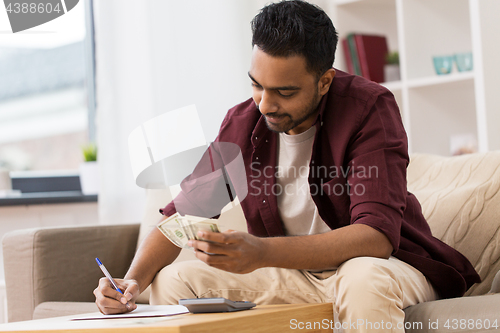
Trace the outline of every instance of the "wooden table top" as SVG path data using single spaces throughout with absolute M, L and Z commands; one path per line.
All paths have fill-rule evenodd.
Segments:
M 330 328 L 333 322 L 333 308 L 331 303 L 323 303 L 319 304 L 301 304 L 267 305 L 258 306 L 249 310 L 234 312 L 202 314 L 184 314 L 167 317 L 90 320 L 82 320 L 76 321 L 70 320 L 78 316 L 68 316 L 4 324 L 0 325 L 0 332 L 56 332 L 85 333 L 94 332 L 113 333 L 117 332 L 156 333 L 194 333 L 215 332 L 219 331 L 227 333 L 231 332 L 278 332 L 289 331 L 293 328 L 298 329 L 302 332 L 315 332 L 332 331 Z

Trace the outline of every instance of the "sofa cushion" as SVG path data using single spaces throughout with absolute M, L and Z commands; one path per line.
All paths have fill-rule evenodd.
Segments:
M 468 258 L 482 279 L 481 283 L 473 285 L 465 295 L 480 295 L 488 292 L 494 277 L 500 268 L 500 150 L 495 152 L 481 153 L 450 157 L 421 154 L 412 154 L 408 172 L 408 190 L 418 198 L 422 207 L 422 211 L 430 226 L 434 236 L 456 249 Z
M 94 302 L 44 302 L 36 306 L 33 315 L 33 319 L 42 319 L 54 317 L 63 316 L 75 315 L 94 312 L 99 312 L 99 310 Z
M 465 297 L 426 302 L 409 307 L 405 309 L 405 333 L 439 333 L 444 332 L 449 333 L 454 332 L 467 333 L 490 332 L 497 332 L 500 325 L 500 319 L 498 316 L 498 309 L 500 305 L 500 294 L 469 297 Z

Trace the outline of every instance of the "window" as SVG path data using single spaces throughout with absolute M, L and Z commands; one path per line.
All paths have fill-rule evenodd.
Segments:
M 34 28 L 14 34 L 8 33 L 0 33 L 0 168 L 6 168 L 11 171 L 70 170 L 76 170 L 83 160 L 81 150 L 82 145 L 94 139 L 94 123 L 88 120 L 94 118 L 95 107 L 93 49 L 92 1 L 80 1 L 72 10 L 54 20 Z M 0 10 L 0 31 L 10 31 L 9 22 L 5 11 Z

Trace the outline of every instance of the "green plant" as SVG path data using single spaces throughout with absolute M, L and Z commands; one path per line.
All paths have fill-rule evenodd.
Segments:
M 386 56 L 386 64 L 399 64 L 399 52 L 397 51 L 392 51 L 394 52 L 389 52 Z
M 97 161 L 97 148 L 95 144 L 94 143 L 91 143 L 81 146 L 84 157 L 85 162 Z

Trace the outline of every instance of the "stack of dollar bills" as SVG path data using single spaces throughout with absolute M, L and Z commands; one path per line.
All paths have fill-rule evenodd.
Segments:
M 181 248 L 190 248 L 187 244 L 189 240 L 201 240 L 197 235 L 198 231 L 203 231 L 220 232 L 217 220 L 187 215 L 181 216 L 178 212 L 158 224 L 157 227 L 173 244 Z

